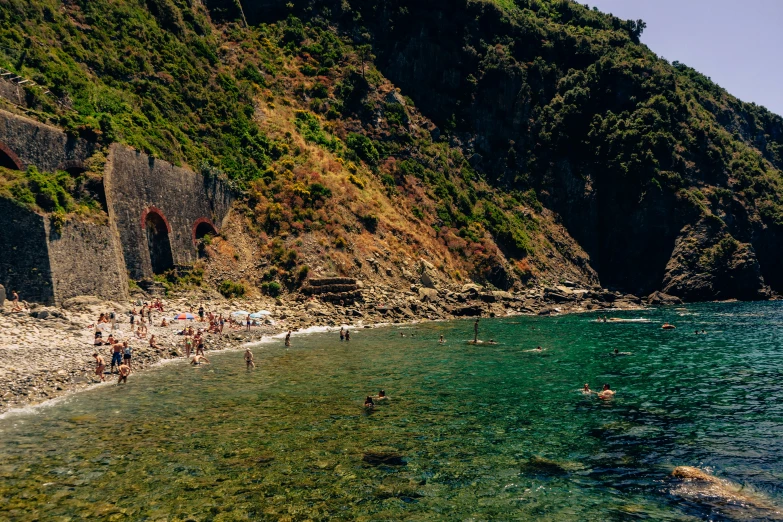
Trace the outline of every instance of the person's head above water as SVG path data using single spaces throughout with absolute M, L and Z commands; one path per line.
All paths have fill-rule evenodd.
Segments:
M 379 389 L 379 397 L 385 397 L 385 391 L 381 389 L 380 391 Z
M 610 385 L 608 384 L 604 384 L 603 386 L 603 390 L 610 390 Z
M 614 350 L 615 355 L 616 354 L 620 352 L 619 351 L 616 347 Z

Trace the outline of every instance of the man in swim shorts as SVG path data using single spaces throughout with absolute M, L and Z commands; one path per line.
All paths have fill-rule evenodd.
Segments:
M 252 368 L 255 368 L 254 360 L 253 359 L 253 355 L 250 349 L 251 348 L 246 348 L 245 354 L 244 355 L 244 359 L 246 362 L 246 367 L 248 370 Z
M 131 371 L 130 367 L 124 364 L 123 364 L 119 366 L 118 371 L 119 375 L 117 384 L 126 383 L 127 385 L 127 377 Z
M 111 361 L 110 374 L 113 374 L 115 363 L 118 368 L 122 363 L 122 351 L 123 345 L 118 342 L 112 345 L 112 357 Z
M 103 358 L 96 352 L 92 354 L 95 359 L 96 363 L 96 367 L 95 369 L 96 375 L 99 375 L 102 382 L 105 382 L 104 369 L 105 371 L 105 363 Z

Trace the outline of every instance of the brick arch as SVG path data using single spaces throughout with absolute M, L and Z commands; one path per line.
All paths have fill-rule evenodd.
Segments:
M 68 160 L 59 165 L 58 170 L 62 170 L 70 173 L 77 172 L 83 172 L 87 170 L 83 162 L 76 160 Z
M 158 208 L 154 206 L 150 206 L 145 208 L 141 216 L 141 228 L 144 229 L 146 228 L 146 224 L 147 216 L 152 213 L 157 214 L 162 220 L 165 224 L 168 232 L 170 233 L 172 229 L 164 213 Z
M 201 217 L 196 220 L 193 225 L 192 230 L 192 239 L 195 246 L 198 240 L 197 235 L 197 229 L 202 225 L 207 225 L 211 228 L 215 235 L 218 235 L 218 230 L 212 221 L 205 217 Z
M 23 170 L 23 164 L 19 158 L 8 146 L 1 142 L 0 143 L 0 164 L 2 164 L 3 155 L 4 156 L 14 164 L 17 170 Z

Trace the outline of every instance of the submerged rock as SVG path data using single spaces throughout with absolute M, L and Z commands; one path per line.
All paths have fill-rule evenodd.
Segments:
M 403 458 L 403 456 L 397 453 L 389 452 L 368 452 L 363 455 L 363 461 L 374 466 L 384 465 L 395 466 L 404 466 L 407 464 Z
M 673 494 L 692 501 L 708 505 L 735 519 L 746 519 L 783 520 L 783 510 L 761 493 L 754 491 L 747 486 L 735 483 L 725 479 L 719 478 L 701 469 L 690 466 L 677 466 L 672 473 L 672 477 L 681 480 L 670 492 Z
M 550 475 L 556 476 L 568 474 L 573 471 L 579 470 L 585 467 L 581 464 L 576 462 L 560 461 L 556 461 L 540 456 L 534 456 L 521 464 L 521 468 L 522 472 L 528 473 Z

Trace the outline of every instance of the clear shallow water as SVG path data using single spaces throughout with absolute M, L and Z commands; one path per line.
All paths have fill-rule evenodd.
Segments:
M 736 520 L 781 519 L 774 506 L 783 506 L 783 350 L 783 305 L 776 303 L 737 303 L 610 314 L 614 317 L 647 318 L 652 322 L 595 323 L 596 315 L 481 320 L 481 337 L 498 340 L 497 346 L 468 346 L 473 321 L 353 331 L 351 343 L 340 343 L 336 333 L 293 336 L 293 346 L 286 350 L 281 341 L 254 348 L 258 369 L 246 372 L 241 352 L 211 354 L 212 365 L 193 368 L 182 362 L 130 377 L 127 387 L 105 386 L 72 397 L 52 407 L 0 418 L 0 520 L 78 520 L 89 517 L 117 520 L 636 520 Z M 668 477 L 675 465 L 696 465 L 743 486 L 748 501 L 726 502 L 683 487 Z M 373 466 L 363 461 L 364 452 L 399 452 L 405 466 Z M 618 395 L 605 403 L 577 391 L 587 381 L 595 389 L 607 381 Z M 363 398 L 383 387 L 392 399 L 367 416 L 362 409 Z M 678 325 L 674 332 L 659 329 L 665 320 Z M 609 356 L 613 348 L 634 353 L 623 357 Z M 541 353 L 526 352 L 539 345 L 546 349 Z M 436 343 L 442 333 L 447 345 Z

